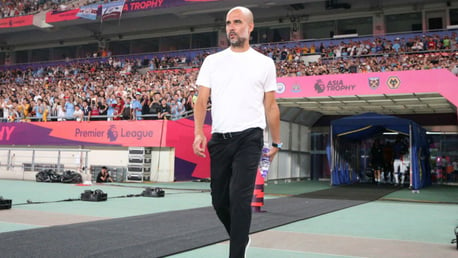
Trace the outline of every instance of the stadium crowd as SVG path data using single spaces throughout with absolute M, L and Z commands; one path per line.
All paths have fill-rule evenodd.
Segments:
M 5 18 L 25 15 L 34 14 L 44 10 L 57 10 L 62 8 L 62 5 L 70 2 L 75 0 L 26 0 L 18 1 L 4 0 L 0 0 L 0 19 Z
M 202 53 L 186 56 L 182 55 L 178 56 L 156 55 L 146 59 L 142 56 L 95 58 L 56 64 L 38 65 L 31 64 L 27 67 L 0 70 L 0 115 L 3 121 L 103 120 L 175 119 L 185 116 L 191 112 L 198 93 L 195 81 L 199 67 L 207 55 L 217 50 L 210 50 Z M 442 37 L 434 35 L 417 36 L 408 39 L 396 38 L 392 40 L 380 38 L 331 41 L 327 44 L 315 42 L 299 42 L 295 43 L 258 45 L 254 48 L 275 60 L 278 76 L 300 76 L 333 74 L 432 69 L 449 69 L 458 75 L 458 55 L 457 34 L 453 32 Z

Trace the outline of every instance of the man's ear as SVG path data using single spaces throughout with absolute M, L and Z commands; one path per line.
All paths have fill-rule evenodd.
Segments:
M 249 26 L 249 33 L 251 33 L 254 29 L 254 23 L 250 23 Z

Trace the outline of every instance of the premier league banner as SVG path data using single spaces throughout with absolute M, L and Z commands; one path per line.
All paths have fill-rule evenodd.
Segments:
M 79 122 L 74 121 L 54 122 L 33 122 L 11 123 L 1 123 L 0 130 L 0 145 L 44 145 L 67 146 L 76 146 L 80 145 L 89 146 L 163 146 L 165 143 L 165 137 L 160 137 L 166 135 L 167 126 L 166 125 L 167 121 L 153 121 L 101 121 Z

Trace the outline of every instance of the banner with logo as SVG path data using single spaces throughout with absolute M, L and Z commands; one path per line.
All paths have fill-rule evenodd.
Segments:
M 46 13 L 46 23 L 54 23 L 64 21 L 69 21 L 79 19 L 81 18 L 77 16 L 77 15 L 80 9 L 75 9 L 71 10 L 59 12 L 50 11 Z
M 34 122 L 0 123 L 0 145 L 5 146 L 80 146 L 90 147 L 92 146 L 103 147 L 171 147 L 175 149 L 175 174 L 176 180 L 190 180 L 194 178 L 209 178 L 210 164 L 207 152 L 207 158 L 203 158 L 199 157 L 193 153 L 192 145 L 194 138 L 194 121 L 191 119 L 181 119 L 176 121 L 162 120 L 122 121 L 93 121 L 77 122 L 73 121 L 51 122 Z M 208 139 L 211 137 L 210 112 L 208 112 L 206 121 L 204 127 L 204 131 Z
M 33 24 L 33 15 L 25 15 L 27 16 L 23 16 L 7 18 L 0 19 L 0 28 L 11 28 L 15 27 L 32 26 Z
M 190 4 L 206 2 L 214 2 L 220 0 L 133 0 L 129 1 L 120 1 L 101 5 L 99 4 L 95 4 L 79 7 L 81 8 L 62 12 L 57 12 L 51 11 L 46 14 L 46 23 L 52 23 L 64 21 L 68 21 L 82 18 L 92 20 L 97 20 L 98 15 L 102 15 L 103 20 L 111 18 L 118 18 L 125 12 L 132 12 L 149 10 L 161 8 L 174 7 Z M 22 21 L 24 16 L 12 18 L 0 19 L 0 28 L 9 27 L 14 27 L 32 25 L 33 20 L 33 16 L 30 14 L 30 24 Z M 99 9 L 102 5 L 102 14 L 100 14 Z M 105 7 L 105 17 L 103 14 L 103 7 Z M 12 21 L 11 19 L 17 19 Z M 12 26 L 13 23 L 16 26 Z
M 101 18 L 102 16 L 101 20 L 104 21 L 111 18 L 120 18 L 122 14 L 125 1 L 120 1 L 116 2 L 113 2 L 105 4 L 102 5 Z
M 342 74 L 315 76 L 291 77 L 282 77 L 277 79 L 277 92 L 276 96 L 279 98 L 298 98 L 309 97 L 332 96 L 359 95 L 390 94 L 438 92 L 456 106 L 458 106 L 458 94 L 455 93 L 458 82 L 458 78 L 446 69 L 436 69 L 432 70 L 403 71 L 393 72 L 368 73 L 348 74 Z
M 101 121 L 79 122 L 74 121 L 56 122 L 33 122 L 11 123 L 0 123 L 0 145 L 45 145 L 57 146 L 61 145 L 70 146 L 134 146 L 145 147 L 164 146 L 165 142 L 168 121 L 160 120 L 148 121 Z
M 200 3 L 209 2 L 216 2 L 221 0 L 132 0 L 125 3 L 124 8 L 124 12 L 129 12 L 149 10 L 161 8 L 174 7 L 180 6 L 188 4 Z
M 93 5 L 84 6 L 80 7 L 80 8 L 76 16 L 86 19 L 92 20 L 96 20 L 97 18 L 97 13 L 99 8 L 99 4 L 91 4 Z

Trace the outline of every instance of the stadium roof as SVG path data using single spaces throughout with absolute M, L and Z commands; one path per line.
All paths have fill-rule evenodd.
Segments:
M 327 21 L 331 20 L 374 15 L 378 11 L 391 12 L 403 7 L 404 12 L 414 11 L 418 6 L 418 1 L 412 0 L 388 0 L 372 1 L 350 0 L 333 1 L 317 0 L 246 0 L 242 1 L 234 0 L 215 0 L 211 1 L 183 0 L 181 5 L 171 7 L 157 8 L 144 11 L 123 12 L 121 20 L 114 19 L 105 21 L 101 23 L 99 18 L 95 21 L 86 19 L 76 19 L 57 22 L 44 26 L 37 21 L 46 17 L 46 12 L 34 16 L 34 26 L 0 28 L 0 47 L 8 47 L 14 51 L 21 50 L 84 44 L 97 42 L 101 38 L 106 39 L 119 40 L 121 35 L 123 40 L 174 35 L 183 35 L 191 33 L 214 31 L 224 28 L 224 17 L 227 10 L 236 5 L 248 6 L 254 13 L 257 26 L 289 26 L 293 20 L 302 22 L 319 21 Z M 421 4 L 437 4 L 437 0 L 423 0 Z M 330 3 L 337 4 L 329 7 Z
M 283 107 L 298 107 L 308 111 L 313 111 L 321 113 L 323 115 L 351 115 L 369 112 L 376 112 L 380 114 L 398 115 L 415 114 L 429 114 L 452 113 L 456 113 L 456 107 L 438 93 L 409 93 L 411 94 L 369 95 L 339 96 L 333 96 L 315 97 L 296 99 L 281 99 L 277 102 Z

